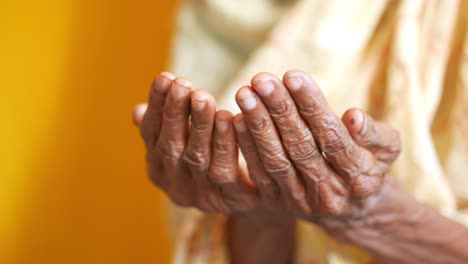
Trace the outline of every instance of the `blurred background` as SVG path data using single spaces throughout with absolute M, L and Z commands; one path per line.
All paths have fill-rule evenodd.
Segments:
M 145 101 L 149 86 L 155 74 L 165 69 L 177 1 L 157 0 L 128 1 L 92 0 L 2 0 L 0 6 L 0 118 L 0 263 L 167 263 L 170 258 L 171 246 L 166 224 L 162 194 L 151 185 L 145 174 L 144 151 L 137 130 L 131 122 L 131 113 L 136 103 Z

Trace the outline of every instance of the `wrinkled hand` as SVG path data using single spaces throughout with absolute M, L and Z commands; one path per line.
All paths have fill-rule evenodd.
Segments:
M 207 92 L 200 90 L 192 91 L 192 84 L 186 79 L 178 78 L 168 73 L 163 73 L 155 79 L 150 93 L 148 106 L 142 105 L 137 108 L 134 114 L 135 123 L 140 124 L 141 134 L 146 145 L 148 172 L 151 180 L 165 192 L 175 204 L 182 206 L 192 206 L 207 212 L 232 214 L 250 211 L 256 206 L 257 200 L 255 189 L 248 181 L 244 171 L 240 169 L 238 159 L 238 148 L 232 123 L 232 114 L 226 111 L 216 111 L 215 99 Z
M 361 213 L 363 204 L 379 191 L 390 166 L 397 157 L 400 150 L 399 134 L 385 125 L 374 121 L 357 109 L 351 109 L 346 112 L 341 121 L 332 111 L 319 88 L 305 73 L 298 71 L 290 71 L 280 80 L 271 74 L 261 73 L 254 77 L 250 86 L 241 88 L 235 97 L 242 112 L 234 118 L 238 141 L 250 169 L 258 172 L 252 179 L 256 185 L 262 201 L 271 206 L 275 206 L 292 214 L 314 222 L 329 217 L 356 216 Z

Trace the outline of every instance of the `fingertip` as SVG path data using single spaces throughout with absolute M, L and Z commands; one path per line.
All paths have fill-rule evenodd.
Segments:
M 247 127 L 245 123 L 243 114 L 242 113 L 238 113 L 240 114 L 235 115 L 233 119 L 234 129 L 235 127 L 236 132 L 241 133 L 245 132 L 247 129 Z
M 247 95 L 247 93 L 251 92 L 251 90 L 250 86 L 244 86 L 240 88 L 239 88 L 235 95 L 235 99 L 237 103 L 238 103 L 244 99 Z
M 258 94 L 264 97 L 270 95 L 273 91 L 275 87 L 275 83 L 278 80 L 275 75 L 271 74 L 273 73 L 262 72 L 254 76 L 254 77 L 251 81 L 251 85 Z
M 283 80 L 284 85 L 291 91 L 295 91 L 299 90 L 302 86 L 304 82 L 303 73 L 299 71 L 289 71 L 284 75 Z
M 364 114 L 362 110 L 357 108 L 351 108 L 345 112 L 342 118 L 342 120 L 351 136 L 354 138 L 359 135 L 362 130 L 364 123 Z
M 254 108 L 257 104 L 257 100 L 256 97 L 249 86 L 244 86 L 237 91 L 236 96 L 236 101 L 241 110 L 250 110 Z
M 160 76 L 167 78 L 172 81 L 174 81 L 176 78 L 177 77 L 173 74 L 169 72 L 162 72 L 161 71 Z
M 153 84 L 153 89 L 158 93 L 162 94 L 166 93 L 169 89 L 172 83 L 176 78 L 173 74 L 166 72 L 162 72 L 164 73 L 161 73 L 154 79 Z
M 190 89 L 194 86 L 193 85 L 191 81 L 187 79 L 183 78 L 179 78 L 181 77 L 177 78 L 174 81 L 176 84 L 185 88 Z
M 251 82 L 251 86 L 255 86 L 256 84 L 260 82 L 272 81 L 277 77 L 273 74 L 268 72 L 262 72 L 258 73 L 252 78 Z
M 295 76 L 306 76 L 307 74 L 303 71 L 295 69 L 294 69 L 287 71 L 283 76 L 283 80 L 288 79 Z
M 140 126 L 143 120 L 143 118 L 146 112 L 148 106 L 146 105 L 148 104 L 138 104 L 135 108 L 133 112 L 133 121 L 136 126 Z
M 193 85 L 191 81 L 187 79 L 178 77 L 173 81 L 171 86 L 170 88 L 170 92 L 171 96 L 177 100 L 182 99 L 184 100 L 188 98 L 188 96 L 192 93 L 193 89 Z
M 319 91 L 320 89 L 316 83 L 308 74 L 303 71 L 297 70 L 291 70 L 287 72 L 286 72 L 283 77 L 283 82 L 286 87 L 291 91 L 297 91 L 301 89 L 308 89 L 314 91 Z
M 215 101 L 211 94 L 203 90 L 197 89 L 192 92 L 191 97 L 191 103 L 192 111 L 197 112 L 199 112 L 205 110 L 209 107 L 211 106 L 215 107 Z

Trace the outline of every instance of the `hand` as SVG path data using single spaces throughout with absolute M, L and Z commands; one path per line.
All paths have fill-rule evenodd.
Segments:
M 162 73 L 155 80 L 151 89 L 148 106 L 144 105 L 137 107 L 134 116 L 135 123 L 140 125 L 141 133 L 146 146 L 148 171 L 151 180 L 165 192 L 175 204 L 182 206 L 192 206 L 206 212 L 232 214 L 251 211 L 256 205 L 257 199 L 254 187 L 249 183 L 245 174 L 239 167 L 238 156 L 238 149 L 232 122 L 232 114 L 226 111 L 216 111 L 215 99 L 207 92 L 200 90 L 193 91 L 191 82 L 185 79 L 177 78 L 169 73 Z
M 316 222 L 328 217 L 341 217 L 345 216 L 358 217 L 363 211 L 364 204 L 380 190 L 389 167 L 399 154 L 400 148 L 399 133 L 380 123 L 376 123 L 358 109 L 351 109 L 346 112 L 341 120 L 336 116 L 328 105 L 320 89 L 305 73 L 298 71 L 290 71 L 280 80 L 271 74 L 261 73 L 254 77 L 250 87 L 242 87 L 235 96 L 242 113 L 234 118 L 238 141 L 249 166 L 261 170 L 263 165 L 263 172 L 252 178 L 259 191 L 262 201 L 305 219 Z

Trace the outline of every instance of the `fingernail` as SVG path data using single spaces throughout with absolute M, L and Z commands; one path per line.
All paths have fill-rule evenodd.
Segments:
M 267 96 L 271 94 L 274 89 L 274 84 L 272 80 L 261 80 L 256 84 L 255 89 L 261 96 Z
M 247 128 L 244 122 L 242 121 L 237 121 L 239 122 L 234 122 L 234 126 L 237 132 L 245 132 Z
M 160 75 L 165 77 L 171 80 L 172 81 L 173 81 L 177 78 L 171 73 L 167 72 L 164 72 L 160 73 Z
M 171 90 L 172 94 L 176 97 L 184 97 L 188 95 L 191 91 L 192 84 L 191 83 L 191 82 L 185 79 L 183 79 L 177 78 L 176 80 L 175 78 L 174 84 Z
M 221 120 L 217 119 L 216 122 L 216 129 L 220 132 L 226 132 L 228 128 L 228 124 L 227 121 L 223 120 Z
M 244 90 L 242 98 L 239 103 L 240 103 L 240 106 L 246 110 L 248 110 L 253 109 L 256 105 L 257 104 L 256 99 L 251 91 L 247 90 Z
M 362 110 L 360 109 L 358 109 L 358 114 L 353 118 L 352 118 L 350 122 L 353 127 L 355 127 L 356 131 L 360 132 L 359 133 L 359 134 L 363 134 L 366 132 L 365 125 L 365 116 Z
M 167 79 L 161 75 L 154 80 L 153 84 L 153 88 L 155 92 L 160 93 L 166 93 L 169 88 L 171 84 L 171 80 Z
M 292 76 L 285 80 L 286 85 L 289 89 L 294 91 L 298 90 L 302 87 L 304 79 L 300 76 Z
M 201 100 L 197 100 L 196 98 L 195 102 L 192 102 L 192 107 L 194 111 L 198 112 L 202 111 L 205 107 L 206 105 L 206 101 Z
M 193 110 L 198 112 L 203 110 L 206 106 L 208 98 L 205 94 L 197 94 L 197 95 L 192 101 L 192 108 Z

